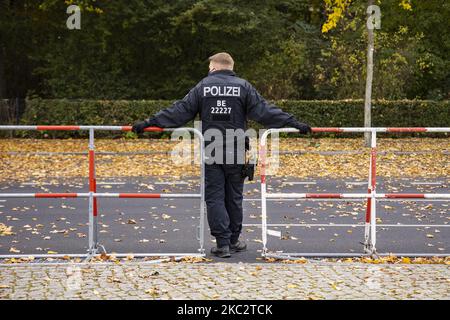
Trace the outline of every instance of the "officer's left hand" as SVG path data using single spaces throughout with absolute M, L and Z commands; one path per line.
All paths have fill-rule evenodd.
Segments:
M 144 132 L 144 129 L 148 127 L 149 125 L 147 121 L 142 121 L 135 123 L 132 127 L 132 132 L 137 133 L 135 134 L 140 134 Z

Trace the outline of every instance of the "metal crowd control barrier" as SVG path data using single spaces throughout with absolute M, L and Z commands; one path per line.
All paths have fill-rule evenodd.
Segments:
M 202 133 L 198 130 L 194 128 L 178 128 L 174 129 L 151 127 L 145 129 L 146 132 L 183 131 L 190 131 L 200 139 L 200 164 L 201 168 L 200 185 L 200 194 L 166 194 L 144 193 L 97 193 L 95 170 L 95 153 L 94 134 L 95 130 L 102 131 L 131 131 L 132 126 L 71 126 L 36 125 L 30 126 L 1 125 L 0 130 L 22 130 L 55 131 L 62 130 L 66 131 L 79 130 L 89 131 L 89 150 L 88 154 L 89 164 L 89 193 L 0 193 L 0 198 L 89 198 L 89 248 L 87 254 L 48 254 L 28 255 L 24 254 L 18 255 L 0 255 L 0 258 L 25 258 L 31 256 L 36 258 L 80 257 L 90 258 L 98 254 L 100 249 L 106 252 L 104 247 L 98 243 L 98 232 L 97 225 L 98 213 L 97 198 L 140 198 L 144 199 L 157 198 L 191 198 L 200 199 L 200 218 L 197 239 L 199 242 L 199 247 L 198 252 L 192 253 L 146 253 L 142 254 L 122 253 L 115 254 L 116 257 L 122 257 L 132 255 L 136 257 L 176 257 L 189 256 L 193 257 L 197 256 L 204 257 L 205 255 L 204 243 L 205 225 L 205 195 L 204 174 L 205 170 L 204 151 L 204 139 Z
M 450 199 L 450 193 L 444 194 L 424 194 L 390 193 L 385 194 L 376 192 L 376 171 L 377 149 L 377 133 L 426 132 L 439 132 L 443 133 L 450 132 L 450 128 L 313 128 L 312 133 L 325 132 L 340 133 L 344 132 L 355 133 L 371 132 L 371 141 L 370 164 L 368 186 L 368 193 L 267 193 L 266 188 L 266 141 L 268 136 L 273 133 L 295 133 L 299 130 L 291 128 L 282 128 L 280 129 L 270 129 L 264 132 L 260 140 L 260 154 L 259 158 L 261 181 L 262 235 L 263 248 L 262 253 L 262 257 L 282 258 L 280 259 L 312 256 L 315 257 L 358 256 L 358 254 L 350 253 L 296 253 L 270 252 L 267 247 L 267 235 L 271 234 L 273 230 L 268 230 L 267 215 L 267 199 L 359 199 L 367 199 L 367 205 L 365 221 L 364 250 L 364 254 L 371 255 L 375 254 L 381 256 L 395 253 L 386 253 L 378 254 L 376 250 L 376 203 L 377 199 L 444 199 Z M 447 256 L 447 254 L 424 254 L 396 253 L 400 256 Z M 343 226 L 349 226 L 342 224 L 329 224 L 324 226 L 336 227 Z M 315 226 L 310 224 L 295 224 L 295 226 Z M 276 224 L 276 226 L 293 226 L 290 224 Z M 406 228 L 409 225 L 398 225 Z

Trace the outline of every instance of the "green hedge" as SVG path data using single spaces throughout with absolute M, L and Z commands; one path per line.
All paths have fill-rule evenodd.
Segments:
M 54 100 L 32 99 L 27 101 L 26 109 L 20 120 L 20 124 L 24 125 L 31 124 L 41 124 L 64 125 L 68 124 L 89 125 L 128 125 L 145 118 L 170 105 L 172 101 L 107 101 L 85 100 Z M 372 114 L 373 126 L 378 127 L 450 127 L 450 101 L 429 101 L 403 100 L 401 101 L 374 101 Z M 363 100 L 322 101 L 302 101 L 282 100 L 273 102 L 287 112 L 291 113 L 301 120 L 315 127 L 363 127 Z M 45 136 L 62 138 L 73 137 L 86 137 L 88 132 L 65 131 L 55 132 L 29 132 L 16 132 L 14 136 L 27 137 L 41 137 Z M 97 137 L 121 137 L 126 133 L 96 132 Z M 261 128 L 256 123 L 249 123 L 252 128 Z M 154 136 L 161 136 L 161 134 L 154 134 Z M 444 135 L 435 135 L 443 138 Z

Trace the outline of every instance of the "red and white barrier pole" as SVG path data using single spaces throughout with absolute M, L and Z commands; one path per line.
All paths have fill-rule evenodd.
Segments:
M 446 133 L 450 132 L 450 128 L 444 127 L 437 127 L 433 128 L 425 127 L 394 127 L 390 128 L 384 127 L 369 128 L 361 127 L 315 127 L 311 129 L 313 133 L 326 132 L 330 133 L 335 132 L 335 133 L 346 132 L 352 133 L 363 132 L 391 132 L 389 133 L 398 132 L 398 133 L 405 132 L 436 132 Z M 131 131 L 133 126 L 91 126 L 81 125 L 77 126 L 71 125 L 24 125 L 26 126 L 18 125 L 0 125 L 0 130 L 24 130 L 57 131 L 64 130 L 68 131 L 75 130 L 90 130 L 90 129 L 106 131 Z M 150 127 L 143 130 L 147 132 L 152 132 L 173 131 L 173 129 L 165 129 L 157 127 Z M 296 132 L 291 128 L 282 128 L 289 130 L 284 132 Z M 185 129 L 193 129 L 191 128 L 182 128 Z
M 377 140 L 376 131 L 372 131 L 371 136 L 371 187 L 370 210 L 370 253 L 376 253 L 376 170 Z
M 372 197 L 372 193 L 271 193 L 267 194 L 266 192 L 266 199 L 366 199 Z M 385 194 L 381 193 L 377 193 L 373 196 L 377 199 L 450 199 L 450 194 L 427 194 L 395 193 Z
M 89 254 L 92 255 L 96 254 L 98 249 L 98 236 L 97 199 L 93 196 L 96 191 L 95 168 L 95 156 L 94 133 L 94 129 L 90 128 L 89 131 L 89 195 L 90 193 L 89 200 Z
M 169 198 L 191 198 L 189 199 L 197 198 L 201 198 L 201 194 L 178 194 L 170 193 L 172 194 L 146 193 L 97 193 L 93 195 L 95 196 L 93 197 L 105 198 L 114 198 L 143 199 L 147 199 L 152 198 L 150 199 Z
M 371 194 L 363 193 L 270 193 L 266 195 L 266 199 L 365 199 L 371 197 Z M 188 198 L 192 199 L 201 197 L 201 194 L 187 194 L 183 193 L 179 194 L 139 193 L 94 193 L 91 195 L 95 198 L 115 198 L 142 199 L 177 198 Z M 44 198 L 48 199 L 53 198 L 89 198 L 91 194 L 89 193 L 0 193 L 0 198 Z M 446 194 L 392 193 L 385 194 L 381 193 L 377 193 L 374 198 L 381 199 L 450 199 L 450 193 Z
M 265 140 L 261 141 L 260 149 L 259 162 L 260 168 L 261 190 L 261 200 L 262 222 L 262 235 L 263 249 L 262 254 L 265 255 L 267 248 L 267 218 L 266 195 L 266 147 Z
M 365 221 L 364 236 L 364 249 L 365 253 L 369 253 L 370 249 L 369 250 L 370 233 L 371 207 L 371 198 L 370 196 L 367 198 L 366 209 Z M 371 185 L 372 177 L 371 179 L 372 171 L 372 157 L 370 153 L 369 160 L 369 169 L 368 188 L 368 192 L 369 196 L 372 192 Z
M 351 133 L 364 132 L 381 132 L 381 133 L 385 132 L 390 133 L 421 132 L 437 132 L 446 133 L 450 132 L 450 128 L 443 127 L 441 128 L 435 127 L 437 128 L 417 127 L 394 127 L 390 128 L 384 127 L 371 128 L 359 127 L 326 127 L 320 128 L 312 128 L 312 132 L 315 133 L 323 132 L 330 133 L 334 133 L 332 132 L 338 133 L 347 132 Z
M 94 198 L 133 198 L 137 199 L 160 198 L 188 198 L 192 199 L 201 197 L 201 194 L 187 194 L 183 193 L 179 194 L 169 194 L 147 193 L 0 193 L 0 198 L 48 198 L 46 199 L 55 198 L 88 198 L 92 196 Z
M 76 198 L 87 197 L 90 195 L 87 193 L 0 193 L 0 198 Z
M 86 130 L 90 131 L 91 129 L 95 130 L 118 131 L 131 131 L 133 126 L 84 126 L 62 125 L 39 125 L 35 126 L 10 126 L 15 127 L 20 130 L 27 130 L 50 131 L 67 131 Z M 157 127 L 149 127 L 144 129 L 145 132 L 162 132 L 166 129 Z

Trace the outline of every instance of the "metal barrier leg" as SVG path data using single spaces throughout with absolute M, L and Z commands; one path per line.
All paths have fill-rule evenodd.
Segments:
M 200 159 L 201 163 L 200 164 L 201 168 L 200 185 L 201 200 L 200 207 L 200 222 L 199 227 L 200 231 L 199 238 L 200 245 L 199 254 L 205 254 L 204 242 L 205 234 L 205 215 L 206 211 L 205 192 L 205 169 L 204 146 L 204 142 L 202 137 L 198 135 L 200 146 Z
M 370 230 L 371 224 L 371 215 L 372 201 L 372 197 L 367 199 L 367 204 L 365 220 L 364 241 L 363 246 L 364 244 L 364 252 L 366 253 L 370 253 L 370 242 L 371 228 Z M 370 188 L 368 188 L 368 194 L 372 194 L 370 193 L 372 192 Z
M 370 212 L 371 216 L 370 223 L 371 221 L 370 242 L 370 254 L 376 254 L 376 160 L 377 150 L 376 131 L 372 131 L 371 142 L 372 147 L 371 150 L 371 201 Z
M 262 256 L 266 256 L 267 252 L 267 218 L 266 195 L 266 176 L 265 171 L 266 167 L 266 153 L 265 140 L 267 136 L 264 133 L 261 139 L 260 152 L 260 168 L 261 190 L 261 200 L 262 222 L 262 241 L 263 243 Z
M 97 199 L 93 195 L 96 191 L 95 168 L 95 156 L 94 133 L 94 129 L 90 128 L 89 131 L 89 189 L 90 193 L 89 200 L 89 247 L 88 252 L 89 256 L 97 254 L 98 250 L 98 232 L 97 209 Z
M 89 212 L 88 210 L 89 218 L 89 230 L 88 234 L 89 240 L 88 256 L 87 259 L 89 259 L 94 255 L 98 252 L 97 251 L 94 233 L 94 224 L 93 205 L 93 201 L 94 197 L 92 191 L 91 193 L 90 191 L 88 200 L 89 202 Z
M 366 209 L 365 224 L 364 243 L 363 242 L 364 248 L 364 253 L 368 254 L 371 252 L 370 247 L 370 238 L 371 228 L 370 230 L 371 222 L 371 208 L 372 198 L 368 198 L 367 200 Z M 368 189 L 368 194 L 372 194 L 371 182 L 372 184 L 372 155 L 370 152 L 369 161 L 369 168 Z M 372 147 L 372 139 L 371 141 L 371 149 Z

